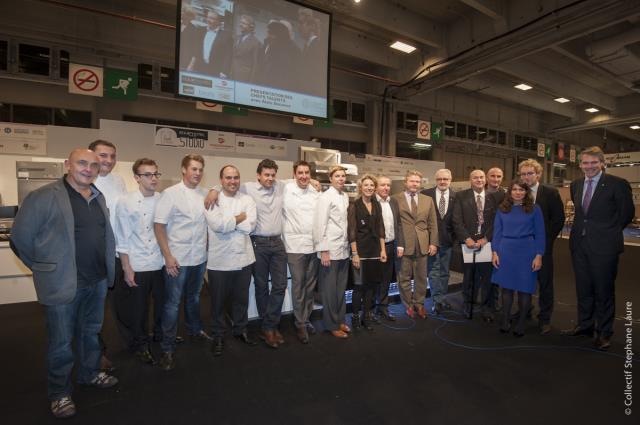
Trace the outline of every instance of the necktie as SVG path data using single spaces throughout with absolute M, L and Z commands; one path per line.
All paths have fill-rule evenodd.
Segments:
M 589 207 L 592 196 L 592 179 L 588 179 L 587 181 L 587 185 L 583 200 L 583 205 L 582 203 L 583 211 L 586 213 Z
M 415 215 L 417 212 L 417 203 L 415 197 L 416 194 L 415 193 L 411 193 L 410 195 L 411 199 L 411 214 L 415 216 Z
M 440 190 L 440 196 L 439 205 L 438 207 L 441 218 L 445 218 L 444 217 L 446 213 L 446 208 L 445 191 Z
M 483 211 L 483 206 L 482 199 L 481 195 L 477 195 L 476 202 L 477 211 L 478 227 L 478 233 L 480 233 L 481 228 L 484 222 Z

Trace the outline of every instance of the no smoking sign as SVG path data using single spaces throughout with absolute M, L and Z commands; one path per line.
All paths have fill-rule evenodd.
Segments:
M 69 93 L 103 97 L 103 68 L 76 64 L 69 64 Z
M 418 120 L 417 134 L 417 138 L 426 140 L 430 140 L 431 138 L 431 123 L 427 121 Z

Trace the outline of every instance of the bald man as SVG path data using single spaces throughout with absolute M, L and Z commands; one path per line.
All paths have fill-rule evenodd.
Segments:
M 104 196 L 93 184 L 100 168 L 99 156 L 89 149 L 75 149 L 64 163 L 67 173 L 63 178 L 33 191 L 25 198 L 12 227 L 11 246 L 15 253 L 32 272 L 38 301 L 44 305 L 48 336 L 47 362 L 48 374 L 48 392 L 51 412 L 57 419 L 74 416 L 76 409 L 71 397 L 72 386 L 71 379 L 74 362 L 77 366 L 76 378 L 79 383 L 100 388 L 110 388 L 118 383 L 118 379 L 99 370 L 101 351 L 98 335 L 102 325 L 107 287 L 113 285 L 115 266 L 115 241 Z M 74 344 L 79 358 L 74 359 Z

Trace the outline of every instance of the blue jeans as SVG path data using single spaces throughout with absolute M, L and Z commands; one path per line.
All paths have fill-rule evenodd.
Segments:
M 189 335 L 195 335 L 202 331 L 203 327 L 200 315 L 200 293 L 202 288 L 206 262 L 195 266 L 180 266 L 178 276 L 173 277 L 164 271 L 165 283 L 165 303 L 162 318 L 162 333 L 163 335 L 161 345 L 162 352 L 175 352 L 175 338 L 177 334 L 177 326 L 179 314 L 179 307 L 184 292 L 185 302 L 184 308 L 186 326 Z
M 436 255 L 432 257 L 429 257 L 427 270 L 428 272 L 428 278 L 431 296 L 434 303 L 443 303 L 448 290 L 448 286 L 450 273 L 449 269 L 452 253 L 452 246 L 447 247 L 440 247 Z
M 256 303 L 259 315 L 262 320 L 262 329 L 267 330 L 276 330 L 279 324 L 282 308 L 288 283 L 287 276 L 287 256 L 283 241 L 280 236 L 268 237 L 252 236 L 252 239 L 256 261 L 253 265 L 253 273 Z M 269 289 L 269 277 L 271 277 L 271 286 Z
M 98 335 L 102 327 L 107 284 L 106 279 L 94 285 L 78 287 L 73 301 L 68 304 L 45 306 L 45 312 L 48 337 L 47 362 L 48 374 L 48 398 L 53 401 L 71 395 L 72 389 L 71 378 L 74 362 L 73 343 L 75 338 L 76 358 L 78 362 L 77 375 L 77 381 L 82 384 L 87 384 L 96 377 L 99 372 L 99 365 L 101 350 Z

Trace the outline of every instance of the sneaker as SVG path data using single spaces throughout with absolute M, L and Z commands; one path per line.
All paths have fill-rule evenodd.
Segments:
M 88 385 L 103 389 L 106 388 L 110 388 L 118 384 L 119 380 L 115 377 L 104 372 L 100 372 Z
M 168 371 L 172 370 L 175 366 L 175 358 L 173 353 L 169 352 L 164 352 L 166 353 L 163 353 L 162 357 L 159 363 L 159 367 L 164 370 Z
M 144 350 L 137 351 L 135 354 L 136 358 L 141 362 L 145 364 L 153 365 L 155 364 L 155 360 L 152 354 L 148 349 L 144 349 Z
M 191 341 L 193 342 L 212 341 L 213 339 L 212 337 L 208 335 L 205 331 L 202 330 L 196 334 L 194 334 L 189 336 Z
M 60 419 L 72 417 L 76 414 L 76 409 L 75 404 L 69 396 L 65 396 L 57 400 L 52 401 L 50 406 L 53 416 Z

